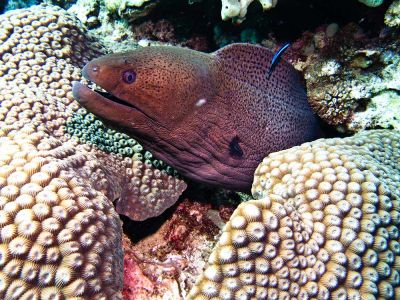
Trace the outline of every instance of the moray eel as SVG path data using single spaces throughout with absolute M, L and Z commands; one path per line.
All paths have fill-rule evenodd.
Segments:
M 113 125 L 125 131 L 140 142 L 157 157 L 174 167 L 183 175 L 195 180 L 236 190 L 248 190 L 251 186 L 253 175 L 257 166 L 267 154 L 294 146 L 317 138 L 320 134 L 318 122 L 307 101 L 306 93 L 294 68 L 288 63 L 282 60 L 268 80 L 266 75 L 272 58 L 274 54 L 265 48 L 248 44 L 232 44 L 210 54 L 203 53 L 188 49 L 176 47 L 148 47 L 129 52 L 106 55 L 93 60 L 84 67 L 82 72 L 84 77 L 101 87 L 104 91 L 92 89 L 76 81 L 73 87 L 73 96 L 87 109 Z

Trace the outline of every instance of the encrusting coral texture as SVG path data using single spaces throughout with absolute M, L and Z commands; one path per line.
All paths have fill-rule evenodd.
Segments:
M 178 205 L 171 216 L 161 226 L 155 233 L 141 240 L 133 246 L 124 238 L 124 284 L 123 295 L 124 299 L 150 299 L 154 300 L 161 299 L 184 299 L 198 276 L 204 269 L 207 259 L 210 254 L 215 243 L 217 234 L 220 230 L 216 225 L 222 221 L 219 215 L 222 211 L 213 210 L 210 204 L 188 201 L 187 199 Z
M 391 27 L 399 27 L 400 25 L 400 0 L 395 0 L 389 7 L 385 15 L 385 24 Z
M 341 29 L 335 36 L 326 40 L 326 44 L 321 49 L 319 54 L 311 55 L 309 61 L 312 62 L 305 72 L 305 77 L 307 84 L 307 91 L 310 104 L 323 120 L 341 130 L 351 132 L 357 132 L 364 129 L 379 128 L 389 128 L 400 129 L 400 102 L 399 98 L 400 90 L 400 73 L 399 68 L 400 62 L 398 33 L 390 31 L 382 31 L 379 37 L 367 38 L 358 25 L 350 24 Z
M 111 201 L 118 199 L 117 209 L 135 219 L 142 219 L 159 214 L 173 203 L 185 187 L 183 182 L 144 162 L 117 154 L 104 152 L 94 146 L 66 133 L 66 124 L 80 108 L 71 96 L 71 81 L 80 79 L 80 68 L 87 62 L 100 54 L 101 46 L 86 35 L 75 18 L 59 8 L 43 5 L 24 10 L 14 10 L 0 16 L 0 247 L 0 299 L 54 299 L 58 298 L 91 299 L 117 299 L 121 297 L 123 265 L 120 221 Z M 124 210 L 127 205 L 130 212 Z
M 252 191 L 255 200 L 240 204 L 227 224 L 217 245 L 209 259 L 209 265 L 191 292 L 189 299 L 377 299 L 400 299 L 400 293 L 400 242 L 399 228 L 400 220 L 400 131 L 378 130 L 361 132 L 350 138 L 323 139 L 286 150 L 274 153 L 265 158 L 256 171 Z

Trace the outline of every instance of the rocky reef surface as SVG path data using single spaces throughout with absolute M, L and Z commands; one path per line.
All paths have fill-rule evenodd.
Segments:
M 215 6 L 206 1 L 190 1 L 192 12 L 202 5 L 209 5 L 218 21 L 206 23 L 212 35 L 197 30 L 186 18 L 152 18 L 164 1 L 51 1 L 69 11 L 48 5 L 19 10 L 14 9 L 34 3 L 8 1 L 9 12 L 1 15 L 0 42 L 0 283 L 0 299 L 47 299 L 51 297 L 63 297 L 79 299 L 194 299 L 301 298 L 396 299 L 400 297 L 400 236 L 398 230 L 400 219 L 399 171 L 400 151 L 400 65 L 399 47 L 400 1 L 353 1 L 345 5 L 361 5 L 364 19 L 344 19 L 309 28 L 300 26 L 301 36 L 292 35 L 292 44 L 285 56 L 304 75 L 310 103 L 322 120 L 341 133 L 360 133 L 348 138 L 323 139 L 269 155 L 256 170 L 252 191 L 254 199 L 237 206 L 239 196 L 222 191 L 217 194 L 198 193 L 193 187 L 173 205 L 187 185 L 173 169 L 154 157 L 133 139 L 107 126 L 76 103 L 71 96 L 71 81 L 81 80 L 80 70 L 87 61 L 104 53 L 160 44 L 172 44 L 208 51 L 231 42 L 249 41 L 277 50 L 289 34 L 279 30 L 280 15 L 287 2 L 296 7 L 292 1 L 221 1 L 229 6 Z M 263 13 L 268 20 L 269 32 L 262 32 L 258 24 Z M 242 25 L 236 28 L 219 22 L 220 17 Z M 318 7 L 319 1 L 308 1 Z
M 399 47 L 399 42 L 397 38 L 397 33 L 387 33 L 382 32 L 382 36 L 372 39 L 364 37 L 357 40 L 357 36 L 360 32 L 357 25 L 352 24 L 340 30 L 335 38 L 327 42 L 319 55 L 315 56 L 312 65 L 306 69 L 305 75 L 310 103 L 321 118 L 330 124 L 337 125 L 339 129 L 353 132 L 368 128 L 400 128 L 400 84 L 400 77 L 399 68 L 400 64 Z

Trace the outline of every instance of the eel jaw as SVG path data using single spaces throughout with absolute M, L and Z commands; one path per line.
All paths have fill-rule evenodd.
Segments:
M 72 88 L 73 97 L 84 107 L 89 111 L 102 118 L 127 128 L 140 127 L 150 117 L 138 108 L 127 102 L 109 93 L 93 89 L 80 82 L 74 81 Z
M 97 115 L 106 119 L 114 119 L 113 117 L 117 112 L 122 110 L 125 113 L 130 113 L 134 110 L 133 108 L 116 101 L 110 97 L 107 96 L 111 94 L 93 90 L 80 82 L 74 82 L 72 88 L 72 92 L 74 97 L 79 103 L 90 111 Z

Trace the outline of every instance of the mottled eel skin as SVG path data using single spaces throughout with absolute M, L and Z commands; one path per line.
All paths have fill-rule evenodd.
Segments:
M 315 139 L 320 135 L 317 120 L 308 104 L 305 91 L 301 84 L 297 73 L 290 64 L 282 60 L 268 80 L 266 75 L 273 53 L 263 47 L 247 44 L 232 44 L 210 54 L 177 47 L 146 47 L 131 52 L 107 55 L 93 60 L 84 67 L 83 76 L 108 92 L 97 92 L 76 81 L 73 88 L 74 97 L 85 107 L 100 117 L 124 130 L 138 140 L 155 155 L 180 171 L 183 175 L 196 180 L 237 190 L 245 190 L 250 188 L 255 168 L 267 154 L 294 146 Z

